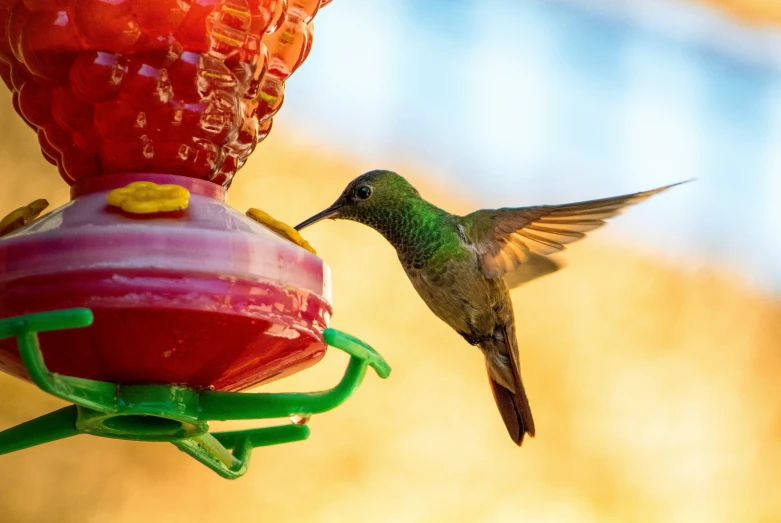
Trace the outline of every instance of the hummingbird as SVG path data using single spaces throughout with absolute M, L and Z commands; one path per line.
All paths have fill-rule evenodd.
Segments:
M 375 170 L 354 178 L 331 206 L 305 220 L 294 228 L 299 231 L 323 219 L 343 219 L 362 223 L 376 230 L 392 244 L 405 271 L 414 288 L 433 313 L 483 353 L 494 398 L 509 435 L 519 447 L 526 435 L 535 436 L 535 427 L 529 402 L 521 377 L 513 308 L 508 289 L 554 271 L 561 266 L 547 256 L 565 249 L 565 245 L 583 238 L 587 232 L 597 228 L 629 206 L 641 202 L 678 184 L 626 195 L 568 204 L 479 210 L 463 216 L 454 215 L 430 203 L 403 177 L 393 171 Z

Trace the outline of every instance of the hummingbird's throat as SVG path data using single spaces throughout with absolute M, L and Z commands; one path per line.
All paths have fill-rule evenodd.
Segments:
M 383 235 L 386 239 L 396 250 L 403 263 L 417 266 L 426 262 L 446 245 L 448 233 L 453 227 L 449 219 L 453 216 L 423 200 L 417 199 L 398 206 L 385 206 L 361 216 L 351 216 L 347 213 L 339 217 L 360 222 L 374 229 Z

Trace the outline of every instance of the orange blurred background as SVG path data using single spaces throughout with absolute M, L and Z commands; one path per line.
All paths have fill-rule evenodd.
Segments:
M 730 14 L 741 18 L 749 22 L 760 25 L 777 25 L 781 24 L 781 4 L 773 1 L 763 0 L 697 0 L 710 5 L 717 7 Z
M 781 356 L 781 305 L 712 270 L 686 271 L 605 241 L 599 233 L 568 251 L 566 270 L 513 291 L 524 372 L 538 426 L 538 436 L 517 450 L 507 437 L 487 386 L 480 354 L 430 314 L 407 281 L 391 249 L 380 236 L 354 223 L 326 222 L 306 234 L 333 269 L 335 314 L 332 325 L 371 342 L 394 366 L 392 377 L 384 382 L 369 374 L 354 398 L 335 411 L 311 419 L 312 437 L 306 442 L 255 451 L 249 473 L 237 482 L 226 482 L 170 445 L 123 442 L 82 436 L 1 457 L 0 510 L 3 522 L 272 521 L 361 521 L 536 522 L 649 521 L 769 522 L 781 519 L 781 402 L 777 382 Z M 323 195 L 334 194 L 358 171 L 350 161 L 281 133 L 272 137 L 231 189 L 231 204 L 240 209 L 256 205 L 291 223 L 323 205 Z M 37 153 L 32 134 L 6 110 L 2 112 L 3 144 L 0 155 L 8 174 L 2 181 L 2 207 L 7 210 L 44 195 L 56 206 L 66 201 L 66 187 Z M 8 427 L 57 407 L 60 403 L 27 384 L 0 374 L 0 427 Z M 336 382 L 346 359 L 333 352 L 319 366 L 266 389 L 310 390 Z M 405 173 L 431 199 L 458 212 L 472 208 L 412 168 Z
M 537 425 L 537 436 L 518 449 L 509 441 L 489 391 L 480 354 L 431 314 L 410 286 L 390 246 L 375 232 L 349 222 L 327 222 L 307 230 L 307 238 L 332 268 L 335 314 L 331 325 L 366 340 L 384 355 L 395 370 L 386 382 L 369 373 L 354 397 L 337 410 L 311 419 L 312 436 L 305 442 L 256 450 L 248 474 L 234 483 L 223 480 L 170 445 L 127 442 L 81 436 L 0 457 L 0 519 L 3 523 L 184 521 L 299 522 L 701 522 L 773 522 L 781 520 L 781 301 L 717 265 L 683 265 L 650 250 L 626 246 L 600 230 L 562 255 L 566 269 L 513 291 L 523 370 Z M 365 164 L 282 127 L 271 134 L 236 178 L 229 201 L 237 210 L 258 207 L 292 224 L 329 204 Z M 7 98 L 0 107 L 0 160 L 6 171 L 0 182 L 0 214 L 43 196 L 55 207 L 67 202 L 67 187 L 39 154 L 34 134 L 15 116 Z M 62 405 L 30 385 L 0 374 L 0 430 Z M 469 212 L 479 205 L 447 181 L 446 170 L 434 177 L 412 161 L 400 170 L 431 201 L 453 212 Z M 312 390 L 332 386 L 339 378 L 347 359 L 334 351 L 318 366 L 263 390 Z M 696 183 L 676 190 L 698 191 Z

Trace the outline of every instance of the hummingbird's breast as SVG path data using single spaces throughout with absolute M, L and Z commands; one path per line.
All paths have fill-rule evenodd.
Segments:
M 461 242 L 458 234 L 454 234 L 458 248 L 448 245 L 444 245 L 432 255 L 428 262 L 419 267 L 414 264 L 404 264 L 405 271 L 417 292 L 435 315 L 469 340 L 478 339 L 492 334 L 497 325 L 511 320 L 512 315 L 508 292 L 502 279 L 486 279 L 480 270 L 477 251 Z
M 434 314 L 466 338 L 472 340 L 491 335 L 506 312 L 509 296 L 502 280 L 487 279 L 481 272 L 476 248 L 464 233 L 461 223 L 462 218 L 448 213 L 421 199 L 406 200 L 402 206 L 386 209 L 388 216 L 369 224 L 381 233 L 395 247 L 399 260 L 417 292 Z

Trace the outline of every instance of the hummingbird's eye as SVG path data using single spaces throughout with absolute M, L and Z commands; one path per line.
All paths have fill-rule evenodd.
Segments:
M 356 192 L 356 196 L 360 199 L 365 200 L 369 198 L 371 196 L 372 192 L 372 188 L 368 186 L 362 186 L 358 188 Z

